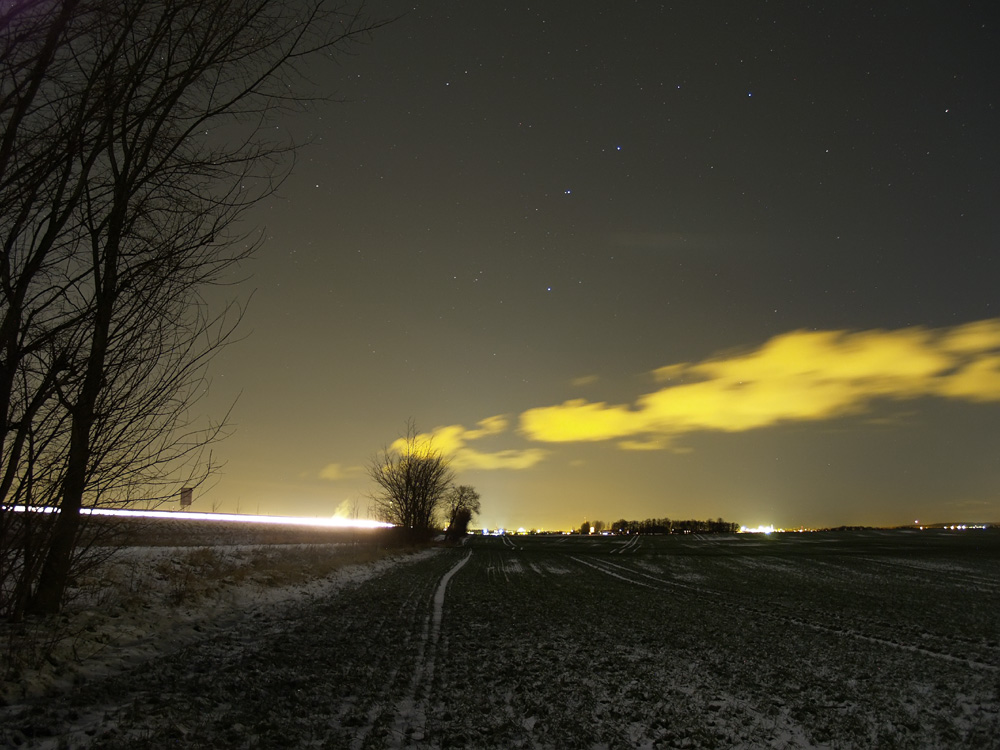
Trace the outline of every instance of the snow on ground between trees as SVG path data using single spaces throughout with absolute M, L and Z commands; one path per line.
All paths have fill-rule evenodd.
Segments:
M 439 549 L 350 568 L 318 581 L 271 589 L 246 582 L 223 587 L 194 609 L 150 610 L 158 625 L 144 638 L 109 642 L 106 656 L 50 687 L 45 701 L 13 700 L 0 716 L 0 743 L 30 747 L 233 747 L 426 748 L 891 747 L 994 747 L 1000 724 L 1000 536 L 867 532 L 767 539 L 737 536 L 613 538 L 475 538 L 460 549 Z

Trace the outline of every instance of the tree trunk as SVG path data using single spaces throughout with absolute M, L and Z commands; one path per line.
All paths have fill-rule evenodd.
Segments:
M 80 523 L 80 508 L 73 510 L 61 506 L 55 522 L 48 553 L 42 568 L 37 588 L 26 609 L 29 614 L 49 615 L 59 613 L 72 565 L 72 556 Z
M 100 390 L 107 339 L 106 328 L 103 336 L 96 332 L 87 374 L 80 399 L 74 411 L 66 472 L 63 479 L 58 514 L 55 521 L 47 555 L 41 571 L 37 588 L 29 604 L 28 611 L 33 614 L 53 614 L 59 611 L 70 574 L 73 554 L 80 525 L 80 518 L 90 462 L 91 437 L 96 401 Z
M 37 588 L 27 610 L 33 614 L 54 614 L 59 611 L 70 575 L 73 555 L 80 526 L 80 517 L 90 467 L 93 429 L 98 399 L 101 392 L 108 349 L 111 322 L 118 293 L 118 267 L 120 242 L 125 211 L 128 205 L 127 193 L 120 191 L 109 239 L 102 253 L 99 242 L 95 241 L 95 267 L 100 268 L 96 285 L 96 311 L 90 351 L 87 360 L 85 377 L 76 401 L 71 407 L 72 418 L 69 448 L 58 513 L 46 558 L 42 568 Z
M 59 611 L 71 570 L 72 558 L 80 525 L 80 518 L 90 462 L 91 444 L 91 430 L 94 423 L 95 407 L 100 390 L 107 345 L 107 321 L 99 321 L 99 329 L 95 333 L 85 381 L 73 413 L 69 451 L 57 516 L 54 525 L 47 556 L 42 568 L 37 588 L 28 608 L 30 614 L 53 614 Z

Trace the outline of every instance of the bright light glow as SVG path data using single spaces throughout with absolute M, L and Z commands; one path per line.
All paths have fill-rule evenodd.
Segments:
M 750 528 L 743 525 L 740 529 L 741 533 L 755 533 L 770 534 L 776 531 L 772 523 L 771 525 L 765 526 L 761 525 L 755 528 Z
M 214 513 L 160 510 L 137 510 L 94 508 L 82 508 L 80 514 L 89 515 L 192 520 L 197 521 L 234 522 L 280 525 L 293 525 L 335 528 L 389 528 L 394 524 L 364 519 L 351 519 L 340 517 L 325 518 Z M 15 512 L 22 512 L 29 510 L 23 506 L 10 506 L 6 508 Z M 54 508 L 30 509 L 34 512 L 50 513 L 55 512 Z

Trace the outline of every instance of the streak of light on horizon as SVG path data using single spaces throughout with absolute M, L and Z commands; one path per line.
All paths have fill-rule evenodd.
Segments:
M 201 521 L 254 523 L 280 525 L 298 525 L 337 528 L 390 528 L 393 524 L 365 519 L 351 519 L 340 517 L 322 518 L 318 517 L 259 515 L 220 513 L 212 513 L 181 511 L 84 508 L 80 514 L 108 516 L 192 520 Z M 24 512 L 28 509 L 23 505 L 8 507 L 15 512 Z M 35 512 L 51 513 L 56 511 L 52 508 L 30 509 Z

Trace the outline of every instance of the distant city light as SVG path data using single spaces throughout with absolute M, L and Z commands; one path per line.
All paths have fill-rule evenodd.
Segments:
M 741 533 L 755 533 L 770 534 L 776 531 L 772 523 L 771 525 L 765 526 L 761 525 L 755 528 L 751 528 L 746 526 L 741 526 L 740 529 Z

